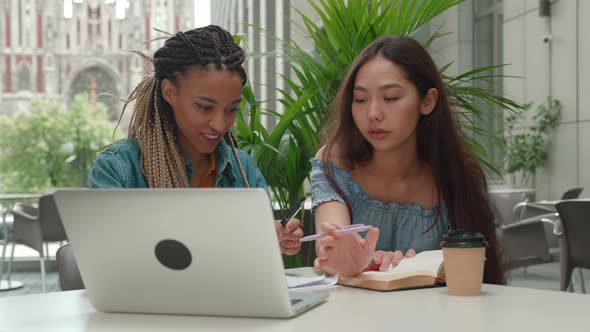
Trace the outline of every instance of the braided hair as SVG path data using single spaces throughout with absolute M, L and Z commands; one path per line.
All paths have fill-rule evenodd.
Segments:
M 137 138 L 141 151 L 140 166 L 150 188 L 170 188 L 189 187 L 185 166 L 181 151 L 176 141 L 177 129 L 171 106 L 162 96 L 160 86 L 164 78 L 176 84 L 178 75 L 184 75 L 191 66 L 209 67 L 213 66 L 218 69 L 237 72 L 244 86 L 248 78 L 242 66 L 245 56 L 243 49 L 236 44 L 229 32 L 217 26 L 208 26 L 178 33 L 166 40 L 165 44 L 151 58 L 138 51 L 133 52 L 154 65 L 154 74 L 144 77 L 125 102 L 117 127 L 121 121 L 127 105 L 135 100 L 135 109 L 131 118 L 127 139 Z M 236 150 L 237 144 L 235 138 L 228 132 L 224 138 L 231 147 L 233 155 L 237 162 L 240 173 L 246 187 L 249 185 Z

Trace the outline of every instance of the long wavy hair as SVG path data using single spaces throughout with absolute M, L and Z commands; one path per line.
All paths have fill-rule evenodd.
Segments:
M 417 127 L 417 157 L 432 167 L 438 196 L 446 205 L 451 228 L 483 233 L 490 244 L 486 254 L 484 281 L 488 283 L 501 284 L 505 282 L 501 259 L 501 251 L 496 234 L 493 207 L 487 189 L 487 181 L 483 170 L 473 153 L 465 143 L 457 114 L 451 107 L 445 87 L 436 65 L 426 50 L 413 38 L 401 36 L 389 36 L 377 39 L 361 52 L 351 66 L 341 85 L 336 97 L 327 127 L 322 138 L 325 148 L 323 153 L 324 171 L 332 187 L 346 202 L 352 219 L 350 204 L 335 180 L 333 170 L 335 156 L 350 170 L 372 159 L 374 150 L 371 144 L 364 138 L 353 120 L 352 111 L 353 88 L 358 70 L 367 62 L 379 56 L 390 61 L 402 69 L 407 79 L 415 85 L 421 97 L 425 97 L 429 89 L 434 88 L 438 90 L 438 99 L 432 112 L 428 115 L 421 115 Z
M 231 34 L 217 25 L 208 26 L 178 33 L 166 40 L 164 45 L 156 51 L 153 58 L 149 57 L 138 51 L 134 52 L 154 65 L 154 74 L 144 77 L 125 102 L 119 119 L 120 123 L 126 108 L 130 102 L 136 101 L 135 108 L 131 118 L 127 139 L 137 138 L 141 151 L 140 165 L 149 187 L 189 187 L 188 180 L 181 151 L 176 141 L 178 128 L 174 118 L 171 105 L 162 97 L 160 86 L 163 80 L 167 79 L 176 84 L 180 75 L 184 75 L 191 66 L 206 68 L 213 67 L 217 69 L 238 72 L 243 86 L 247 79 L 243 64 L 245 57 L 244 50 L 235 43 Z M 237 145 L 235 138 L 228 132 L 224 138 L 231 147 L 246 188 L 249 185 L 236 151 Z

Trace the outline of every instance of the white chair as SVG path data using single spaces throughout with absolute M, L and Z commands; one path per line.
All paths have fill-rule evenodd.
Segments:
M 5 257 L 6 249 L 11 242 L 12 246 L 10 259 L 7 269 L 7 275 L 10 276 L 14 257 L 15 244 L 19 243 L 31 248 L 39 253 L 40 259 L 40 266 L 43 292 L 46 292 L 45 262 L 49 255 L 48 242 L 63 242 L 68 240 L 58 211 L 52 193 L 48 193 L 41 196 L 38 209 L 32 205 L 22 204 L 17 204 L 14 209 L 4 212 L 4 221 L 9 213 L 13 216 L 13 227 L 9 229 L 1 257 Z M 0 264 L 0 271 L 3 271 L 2 261 Z

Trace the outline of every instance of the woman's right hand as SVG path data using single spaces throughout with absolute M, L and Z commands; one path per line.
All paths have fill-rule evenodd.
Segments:
M 314 267 L 317 271 L 321 271 L 332 274 L 337 274 L 345 276 L 353 276 L 359 274 L 368 264 L 373 258 L 375 253 L 375 249 L 379 234 L 379 229 L 374 227 L 370 229 L 364 239 L 360 235 L 356 233 L 341 235 L 337 231 L 342 227 L 338 225 L 324 223 L 320 226 L 320 230 L 327 235 L 318 241 L 318 257 L 314 262 Z

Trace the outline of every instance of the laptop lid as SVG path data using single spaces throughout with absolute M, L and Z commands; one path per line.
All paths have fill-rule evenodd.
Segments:
M 279 247 L 274 227 L 271 206 L 267 193 L 261 189 L 65 189 L 55 191 L 55 199 L 91 302 L 99 310 L 109 312 L 122 312 L 271 317 L 291 317 L 299 311 L 291 306 Z M 303 294 L 298 308 L 312 307 L 308 302 L 321 300 L 316 297 Z

